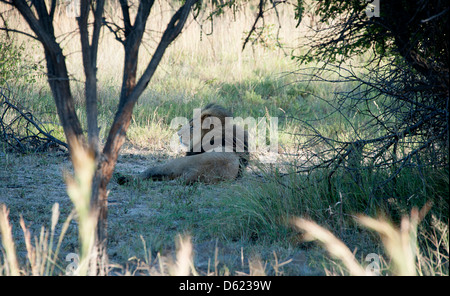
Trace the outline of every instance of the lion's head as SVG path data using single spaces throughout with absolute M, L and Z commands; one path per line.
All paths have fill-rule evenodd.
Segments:
M 246 131 L 239 126 L 233 124 L 233 116 L 230 111 L 216 104 L 209 104 L 199 112 L 194 112 L 194 117 L 177 132 L 179 136 L 182 144 L 188 147 L 188 151 L 185 155 L 193 155 L 211 151 L 237 153 L 241 160 L 241 165 L 247 166 L 249 154 L 248 149 L 248 135 Z

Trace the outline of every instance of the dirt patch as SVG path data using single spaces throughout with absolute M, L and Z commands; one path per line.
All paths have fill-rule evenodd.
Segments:
M 308 261 L 300 249 L 282 249 L 278 246 L 258 245 L 251 242 L 224 237 L 218 229 L 210 230 L 208 222 L 224 207 L 223 198 L 228 194 L 232 194 L 247 182 L 244 176 L 243 180 L 215 185 L 198 184 L 194 186 L 186 186 L 177 181 L 157 182 L 148 181 L 121 187 L 113 179 L 109 185 L 108 238 L 108 251 L 111 262 L 123 265 L 131 258 L 144 258 L 150 256 L 153 261 L 160 255 L 173 258 L 176 238 L 179 234 L 191 236 L 194 244 L 195 265 L 200 274 L 250 274 L 253 262 L 260 262 L 268 273 L 312 275 L 319 273 L 308 266 Z M 59 203 L 61 212 L 56 235 L 72 209 L 72 204 L 67 194 L 62 172 L 71 172 L 72 167 L 68 154 L 58 153 L 24 155 L 0 153 L 0 204 L 5 204 L 10 210 L 10 219 L 13 226 L 13 233 L 21 263 L 26 261 L 25 248 L 19 222 L 21 215 L 30 229 L 33 236 L 39 237 L 42 226 L 50 228 L 51 210 L 54 203 Z M 147 151 L 127 149 L 119 157 L 116 170 L 126 174 L 134 174 L 142 171 L 150 166 L 176 156 L 156 151 Z M 78 253 L 78 224 L 72 220 L 60 251 L 62 257 L 71 252 Z M 289 262 L 281 269 L 277 271 L 277 266 L 283 262 Z

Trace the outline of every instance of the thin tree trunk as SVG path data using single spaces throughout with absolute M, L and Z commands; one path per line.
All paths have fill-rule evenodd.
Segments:
M 98 1 L 97 0 L 95 9 L 93 9 L 94 18 L 92 40 L 89 44 L 88 22 L 90 9 L 92 2 L 88 0 L 82 0 L 80 6 L 80 17 L 77 18 L 80 32 L 80 38 L 82 50 L 83 62 L 85 77 L 85 91 L 86 107 L 88 131 L 88 141 L 91 148 L 95 151 L 95 155 L 98 156 L 99 142 L 98 113 L 97 84 L 97 55 L 99 38 L 104 7 L 104 0 Z
M 137 65 L 139 49 L 148 19 L 154 0 L 141 0 L 139 6 L 133 26 L 130 20 L 128 1 L 120 0 L 124 18 L 125 32 L 125 38 L 122 42 L 125 48 L 125 61 L 122 88 L 119 105 L 104 148 L 101 153 L 98 149 L 98 139 L 99 135 L 98 124 L 96 65 L 99 34 L 101 26 L 104 1 L 96 1 L 96 8 L 94 12 L 94 26 L 91 44 L 89 43 L 88 22 L 88 16 L 92 2 L 88 0 L 81 1 L 81 14 L 78 20 L 86 80 L 85 85 L 86 105 L 88 121 L 88 145 L 83 135 L 83 131 L 75 110 L 74 100 L 70 91 L 69 77 L 61 47 L 56 41 L 52 23 L 56 4 L 55 0 L 51 1 L 50 14 L 47 10 L 46 1 L 37 1 L 33 2 L 38 18 L 25 0 L 18 0 L 10 3 L 17 8 L 44 47 L 48 73 L 48 79 L 56 105 L 59 118 L 63 127 L 69 147 L 74 147 L 74 142 L 81 143 L 85 149 L 92 149 L 96 154 L 97 167 L 92 183 L 91 205 L 98 214 L 96 245 L 97 256 L 95 261 L 97 273 L 105 274 L 106 266 L 98 266 L 107 263 L 106 243 L 107 239 L 107 186 L 112 176 L 121 146 L 125 141 L 126 132 L 130 124 L 133 108 L 139 97 L 147 86 L 156 70 L 167 48 L 180 33 L 192 7 L 198 0 L 186 0 L 185 4 L 174 14 L 165 31 L 159 44 L 142 77 L 136 82 Z
M 97 58 L 98 46 L 105 0 L 96 1 L 96 5 L 93 9 L 94 20 L 93 25 L 93 30 L 91 42 L 89 42 L 88 22 L 92 1 L 88 0 L 82 0 L 80 4 L 80 15 L 77 19 L 80 32 L 80 37 L 82 52 L 85 77 L 85 92 L 89 147 L 94 151 L 95 159 L 97 168 L 92 181 L 91 198 L 91 209 L 99 214 L 97 228 L 95 249 L 96 255 L 92 258 L 91 266 L 96 266 L 94 271 L 100 275 L 105 275 L 107 265 L 108 261 L 106 249 L 107 227 L 107 204 L 105 200 L 101 200 L 100 196 L 107 198 L 107 193 L 100 193 L 100 183 L 102 176 L 100 167 L 101 159 L 101 155 L 99 149 L 98 107 L 97 80 Z
M 145 24 L 151 8 L 153 1 L 146 3 L 150 6 L 144 7 L 139 7 L 136 22 L 142 22 L 142 26 L 135 23 L 134 30 L 138 28 L 143 31 L 140 33 L 135 31 L 134 38 L 128 40 L 129 47 L 125 46 L 125 65 L 123 86 L 118 109 L 104 148 L 99 170 L 94 177 L 94 187 L 98 186 L 98 199 L 100 214 L 98 233 L 99 241 L 106 240 L 107 234 L 107 191 L 106 187 L 112 176 L 116 164 L 120 149 L 125 141 L 127 131 L 131 122 L 132 112 L 135 104 L 154 74 L 167 48 L 171 43 L 180 33 L 185 23 L 190 10 L 192 6 L 197 0 L 187 0 L 185 4 L 176 12 L 169 23 L 155 52 L 144 73 L 136 84 L 137 57 L 143 33 L 145 29 Z

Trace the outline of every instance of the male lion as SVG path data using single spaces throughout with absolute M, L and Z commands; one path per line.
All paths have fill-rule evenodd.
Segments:
M 233 180 L 241 176 L 243 171 L 247 165 L 249 160 L 248 141 L 248 132 L 234 124 L 226 123 L 226 118 L 232 118 L 231 112 L 220 106 L 215 104 L 210 104 L 203 108 L 199 115 L 190 120 L 189 124 L 182 127 L 178 132 L 181 142 L 188 147 L 185 157 L 178 158 L 161 165 L 149 168 L 134 178 L 140 180 L 150 179 L 157 180 L 171 180 L 179 178 L 183 179 L 188 185 L 198 181 L 206 183 L 214 183 L 225 180 Z M 133 179 L 133 177 L 117 174 L 117 182 L 122 185 Z

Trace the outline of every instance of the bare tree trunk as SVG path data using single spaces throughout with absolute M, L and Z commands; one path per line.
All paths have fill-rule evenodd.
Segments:
M 75 111 L 74 101 L 70 91 L 69 77 L 62 49 L 56 41 L 53 28 L 53 16 L 56 5 L 56 0 L 52 0 L 49 13 L 45 1 L 36 1 L 32 3 L 38 16 L 36 16 L 26 0 L 18 0 L 13 2 L 5 2 L 16 7 L 44 46 L 49 82 L 56 105 L 59 117 L 65 133 L 69 148 L 74 146 L 74 142 L 81 143 L 84 149 L 91 149 L 95 152 L 97 168 L 92 181 L 91 206 L 98 214 L 96 245 L 97 258 L 95 263 L 99 274 L 105 274 L 106 268 L 98 265 L 107 263 L 106 243 L 107 239 L 107 186 L 112 176 L 120 149 L 125 140 L 126 132 L 130 124 L 133 108 L 139 97 L 147 86 L 156 70 L 167 48 L 181 32 L 192 6 L 199 0 L 187 0 L 183 6 L 174 14 L 165 31 L 159 44 L 142 77 L 136 82 L 138 54 L 145 28 L 154 0 L 142 0 L 139 5 L 134 24 L 131 24 L 128 2 L 124 0 L 120 0 L 124 22 L 125 39 L 121 41 L 125 49 L 125 59 L 122 88 L 118 108 L 105 145 L 103 151 L 99 152 L 99 132 L 97 120 L 98 113 L 97 104 L 97 81 L 96 74 L 98 44 L 104 6 L 104 0 L 97 1 L 93 10 L 94 18 L 92 39 L 89 43 L 88 19 L 93 2 L 89 0 L 81 0 L 81 13 L 78 22 L 83 58 L 83 64 L 86 78 L 85 85 L 86 106 L 88 129 L 88 144 L 84 137 L 81 125 Z
M 80 38 L 82 50 L 84 71 L 86 79 L 85 82 L 85 92 L 88 132 L 88 141 L 90 146 L 95 152 L 96 156 L 98 155 L 99 135 L 99 131 L 97 119 L 98 118 L 97 97 L 97 79 L 96 75 L 97 69 L 97 59 L 98 45 L 104 7 L 104 0 L 96 1 L 96 7 L 93 12 L 94 16 L 93 31 L 91 44 L 89 43 L 88 22 L 90 7 L 93 4 L 88 0 L 82 0 L 80 4 L 80 17 L 78 17 L 78 24 L 80 32 Z
M 144 73 L 136 84 L 136 74 L 138 53 L 148 16 L 154 1 L 141 1 L 137 14 L 135 24 L 132 26 L 128 23 L 129 19 L 128 11 L 123 11 L 124 16 L 125 28 L 129 28 L 134 31 L 123 43 L 125 47 L 125 58 L 124 75 L 119 107 L 112 125 L 104 148 L 99 170 L 94 179 L 94 185 L 98 185 L 98 198 L 100 210 L 100 218 L 98 231 L 100 240 L 106 239 L 107 219 L 107 192 L 106 187 L 112 176 L 117 160 L 120 149 L 125 141 L 126 133 L 130 124 L 133 109 L 135 104 L 154 74 L 161 60 L 166 49 L 176 37 L 180 34 L 192 7 L 198 0 L 187 0 L 185 4 L 176 12 L 169 23 L 155 52 Z M 121 0 L 122 9 L 128 9 L 126 1 Z
M 77 139 L 80 143 L 84 143 L 82 128 L 75 111 L 74 100 L 70 90 L 69 78 L 64 56 L 60 47 L 54 35 L 53 24 L 53 15 L 57 1 L 52 1 L 50 13 L 48 13 L 46 5 L 44 1 L 37 1 L 35 5 L 37 13 L 39 18 L 36 17 L 25 0 L 16 0 L 13 4 L 20 12 L 43 45 L 47 64 L 47 74 L 49 83 L 55 102 L 60 120 L 70 148 L 72 139 Z
M 80 15 L 77 20 L 79 26 L 85 76 L 85 92 L 89 147 L 94 151 L 96 164 L 97 168 L 92 181 L 91 204 L 91 208 L 100 215 L 98 220 L 95 249 L 96 255 L 93 260 L 91 266 L 97 266 L 96 270 L 100 276 L 105 274 L 108 261 L 106 249 L 107 227 L 107 219 L 106 215 L 107 203 L 98 198 L 103 195 L 107 197 L 106 192 L 100 196 L 99 190 L 102 177 L 100 166 L 101 162 L 101 155 L 99 151 L 98 105 L 97 86 L 97 61 L 98 45 L 105 0 L 96 1 L 96 6 L 93 10 L 94 19 L 92 39 L 89 43 L 88 20 L 92 1 L 88 0 L 82 0 L 80 4 Z

